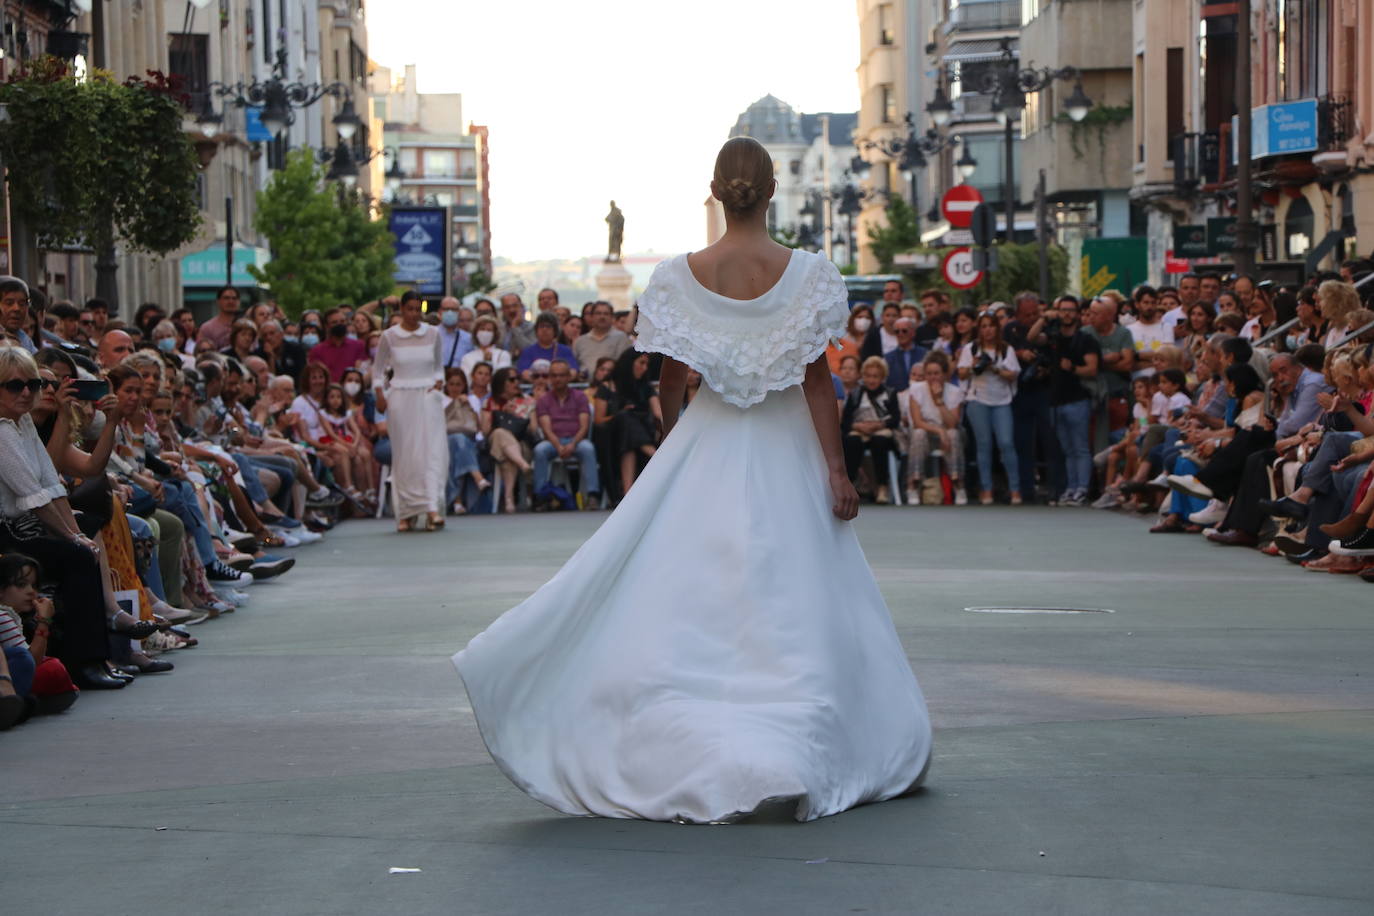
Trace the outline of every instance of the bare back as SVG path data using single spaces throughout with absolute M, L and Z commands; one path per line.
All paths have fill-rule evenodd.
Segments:
M 761 234 L 757 240 L 739 241 L 727 237 L 700 251 L 687 255 L 687 264 L 697 282 L 710 291 L 731 299 L 748 300 L 763 296 L 779 282 L 790 261 L 792 250 Z

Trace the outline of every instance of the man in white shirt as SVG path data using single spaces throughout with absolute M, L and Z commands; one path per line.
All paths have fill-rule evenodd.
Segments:
M 1153 287 L 1142 285 L 1135 290 L 1135 301 L 1137 320 L 1130 328 L 1137 355 L 1137 369 L 1132 373 L 1132 378 L 1151 377 L 1155 372 L 1150 355 L 1164 345 L 1172 345 L 1174 341 L 1173 331 L 1162 322 L 1159 314 L 1157 293 Z
M 454 297 L 446 297 L 441 300 L 439 313 L 440 319 L 440 356 L 442 368 L 459 367 L 463 356 L 473 348 L 473 342 L 470 334 L 461 327 L 462 308 L 458 299 Z

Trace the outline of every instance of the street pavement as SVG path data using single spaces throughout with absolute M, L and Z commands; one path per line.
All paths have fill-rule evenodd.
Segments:
M 87 693 L 69 713 L 0 734 L 0 887 L 5 914 L 756 913 L 1370 914 L 1374 908 L 1374 589 L 1356 579 L 1305 572 L 1252 551 L 1214 547 L 1195 537 L 1149 535 L 1139 520 L 1085 509 L 865 508 L 856 524 L 934 717 L 936 754 L 926 790 L 803 825 L 784 819 L 712 827 L 564 817 L 523 796 L 488 760 L 448 656 L 546 579 L 606 516 L 598 513 L 452 519 L 446 532 L 397 536 L 386 522 L 349 522 L 310 548 L 285 580 L 257 585 L 246 609 L 195 629 L 203 645 L 173 654 L 175 674 L 143 678 L 121 693 Z M 1106 608 L 1114 613 L 1015 614 L 967 612 L 970 605 Z

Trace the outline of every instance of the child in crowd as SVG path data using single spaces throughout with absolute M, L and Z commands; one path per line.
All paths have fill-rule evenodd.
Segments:
M 1130 428 L 1120 441 L 1108 448 L 1105 458 L 1105 488 L 1103 494 L 1094 504 L 1094 508 L 1112 508 L 1121 505 L 1120 483 L 1124 479 L 1130 479 L 1137 473 L 1141 446 L 1152 423 L 1156 421 L 1153 411 L 1157 394 L 1155 376 L 1141 376 L 1132 381 L 1132 420 Z
M 38 593 L 39 567 L 35 560 L 16 552 L 0 557 L 0 649 L 3 653 L 4 667 L 0 669 L 0 731 L 36 713 L 47 714 L 61 712 L 73 704 L 79 694 L 61 661 L 46 654 L 54 610 L 52 600 Z

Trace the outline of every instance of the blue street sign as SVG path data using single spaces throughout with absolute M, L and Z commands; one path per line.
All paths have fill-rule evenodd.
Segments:
M 396 259 L 393 275 L 398 284 L 410 286 L 422 294 L 442 296 L 446 293 L 449 230 L 447 209 L 443 207 L 395 207 L 390 212 L 389 227 L 395 238 Z
M 1318 148 L 1317 100 L 1313 98 L 1298 101 L 1270 104 L 1252 108 L 1251 139 L 1251 160 L 1272 156 L 1314 151 Z M 1232 116 L 1232 137 L 1236 136 L 1238 129 L 1238 116 Z M 1232 143 L 1232 165 L 1236 164 L 1238 156 L 1237 146 Z
M 260 116 L 261 109 L 254 106 L 245 106 L 245 113 L 247 138 L 249 142 L 271 142 L 274 138 L 268 129 L 262 124 Z

